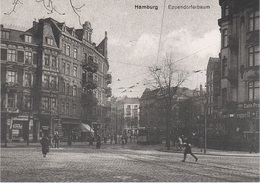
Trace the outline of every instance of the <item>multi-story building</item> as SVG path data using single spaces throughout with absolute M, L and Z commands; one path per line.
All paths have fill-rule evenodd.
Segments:
M 257 138 L 257 142 L 259 142 L 259 64 L 259 0 L 253 0 L 250 1 L 244 0 L 237 1 L 233 0 L 220 0 L 219 3 L 222 10 L 222 15 L 218 22 L 221 33 L 221 48 L 220 52 L 221 72 L 221 86 L 219 104 L 220 109 L 219 111 L 218 120 L 225 124 L 225 129 L 226 137 L 232 141 L 229 145 L 235 148 L 247 148 L 248 139 Z
M 109 116 L 106 114 L 109 110 L 106 104 L 107 98 L 111 96 L 111 89 L 107 85 L 111 83 L 111 74 L 107 74 L 109 67 L 107 53 L 107 32 L 101 43 L 97 46 L 91 41 L 92 30 L 90 22 L 85 22 L 82 29 L 75 29 L 57 21 L 51 18 L 46 19 L 40 19 L 39 22 L 33 21 L 33 27 L 25 32 L 1 28 L 2 37 L 1 38 L 2 45 L 1 46 L 2 83 L 6 83 L 2 93 L 2 109 L 7 109 L 11 100 L 11 93 L 15 93 L 8 90 L 8 83 L 19 83 L 20 86 L 12 84 L 15 88 L 16 94 L 14 94 L 13 107 L 18 112 L 18 116 L 23 116 L 22 120 L 27 119 L 27 125 L 22 131 L 26 134 L 28 129 L 33 129 L 34 139 L 36 140 L 44 134 L 52 135 L 57 130 L 64 139 L 72 138 L 75 140 L 83 137 L 82 127 L 88 129 L 95 124 L 99 124 L 100 129 L 99 133 L 102 133 L 105 123 L 109 121 Z M 9 117 L 13 112 L 6 112 L 2 110 L 4 120 L 10 127 L 12 133 L 14 125 L 9 124 L 14 122 L 16 118 Z M 22 108 L 18 108 L 26 103 L 34 106 L 25 114 L 20 112 Z M 25 85 L 27 79 L 31 81 L 30 86 Z M 18 99 L 23 97 L 24 101 L 20 100 L 20 105 Z M 34 100 L 29 100 L 27 96 L 30 96 Z M 11 67 L 18 67 L 14 69 L 8 69 Z M 7 77 L 3 77 L 5 72 Z M 9 81 L 10 79 L 15 81 Z

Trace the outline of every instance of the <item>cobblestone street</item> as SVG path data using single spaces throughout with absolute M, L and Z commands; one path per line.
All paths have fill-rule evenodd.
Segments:
M 144 149 L 134 150 L 127 147 L 121 149 L 120 145 L 106 145 L 98 150 L 92 146 L 65 146 L 59 149 L 51 148 L 49 153 L 46 158 L 42 158 L 41 148 L 37 146 L 6 148 L 1 148 L 1 181 L 6 181 L 10 182 L 17 181 L 32 181 L 36 182 L 57 181 L 78 181 L 82 182 L 99 181 L 118 181 L 122 182 L 129 181 L 147 181 L 151 182 L 156 181 L 171 181 L 175 182 L 184 181 L 222 181 L 229 182 L 244 181 L 248 182 L 253 181 L 259 182 L 259 157 L 257 153 L 253 156 L 211 155 L 197 154 L 198 162 L 195 162 L 193 158 L 189 154 L 185 163 L 181 162 L 183 155 L 182 153 L 174 153 L 164 152 L 148 149 Z

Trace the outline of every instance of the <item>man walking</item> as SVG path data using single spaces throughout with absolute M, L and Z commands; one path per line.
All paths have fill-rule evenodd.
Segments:
M 183 158 L 182 162 L 185 162 L 187 154 L 189 154 L 194 157 L 196 162 L 197 162 L 198 158 L 193 154 L 191 149 L 191 145 L 190 142 L 189 144 L 187 140 L 184 144 L 183 142 L 184 148 L 185 146 L 184 155 L 184 160 Z
M 54 138 L 55 148 L 59 148 L 59 136 L 57 131 L 54 136 Z
M 49 143 L 50 143 L 48 138 L 45 134 L 44 136 L 40 141 L 40 142 L 42 146 L 42 151 L 43 157 L 47 157 L 46 156 L 49 151 Z

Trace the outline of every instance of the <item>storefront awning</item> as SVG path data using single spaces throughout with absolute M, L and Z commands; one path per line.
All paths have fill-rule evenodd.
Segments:
M 83 132 L 89 132 L 94 133 L 94 130 L 87 124 L 82 123 L 81 130 Z

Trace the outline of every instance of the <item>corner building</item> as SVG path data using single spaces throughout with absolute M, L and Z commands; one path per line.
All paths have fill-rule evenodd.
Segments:
M 220 108 L 218 116 L 218 121 L 224 124 L 226 137 L 229 141 L 228 147 L 235 149 L 248 149 L 248 141 L 253 138 L 256 138 L 259 145 L 259 0 L 253 0 L 250 1 L 244 0 L 237 1 L 233 0 L 220 0 L 219 3 L 222 10 L 222 15 L 218 22 L 221 33 L 221 48 L 220 52 L 221 72 L 221 87 L 218 107 Z
M 12 133 L 14 129 L 13 121 L 17 119 L 10 116 L 14 116 L 25 121 L 25 130 L 22 129 L 24 136 L 21 141 L 25 140 L 28 129 L 30 130 L 29 136 L 36 141 L 45 134 L 52 136 L 56 130 L 64 140 L 73 140 L 86 139 L 86 136 L 91 134 L 91 131 L 94 124 L 99 124 L 100 130 L 105 126 L 105 122 L 110 120 L 105 118 L 108 110 L 104 110 L 106 104 L 107 98 L 111 96 L 111 89 L 107 86 L 112 80 L 111 74 L 107 74 L 109 67 L 107 56 L 107 34 L 102 42 L 97 46 L 92 42 L 91 37 L 92 31 L 90 22 L 85 22 L 82 29 L 75 29 L 55 20 L 51 18 L 40 19 L 39 22 L 33 21 L 33 27 L 25 32 L 1 28 L 1 33 L 6 36 L 1 38 L 1 55 L 6 55 L 1 58 L 2 74 L 2 83 L 7 83 L 6 86 L 11 85 L 15 86 L 15 90 L 5 90 L 5 95 L 2 91 L 2 113 L 5 131 L 8 135 L 2 135 L 10 141 L 14 140 Z M 26 101 L 24 92 L 32 98 L 26 103 L 31 106 L 29 112 L 25 113 L 21 112 Z M 23 72 L 23 82 L 19 76 L 19 69 L 15 68 L 19 64 Z M 26 80 L 30 80 L 31 84 L 30 87 L 25 84 Z M 30 77 L 26 75 L 27 70 L 31 71 Z M 18 100 L 20 95 L 25 99 L 22 101 Z M 103 111 L 102 115 L 95 111 Z M 6 110 L 12 106 L 12 111 Z M 9 96 L 14 93 L 12 100 Z M 20 86 L 18 87 L 12 83 L 16 83 Z M 30 62 L 26 61 L 29 56 Z M 20 87 L 24 85 L 25 89 Z

